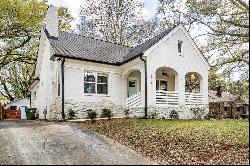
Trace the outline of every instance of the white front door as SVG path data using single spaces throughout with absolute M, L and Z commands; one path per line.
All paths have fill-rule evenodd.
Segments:
M 138 85 L 137 80 L 128 80 L 128 97 L 132 96 L 136 94 L 138 89 Z

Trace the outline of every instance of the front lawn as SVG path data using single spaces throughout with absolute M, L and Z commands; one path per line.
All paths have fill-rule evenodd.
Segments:
M 249 122 L 244 120 L 185 120 L 153 120 L 137 119 L 139 120 L 131 119 L 114 119 L 112 120 L 102 120 L 98 121 L 94 124 L 87 122 L 82 123 L 82 125 L 108 137 L 115 140 L 120 143 L 130 147 L 139 153 L 151 158 L 153 160 L 165 164 L 249 164 L 248 154 L 249 156 Z

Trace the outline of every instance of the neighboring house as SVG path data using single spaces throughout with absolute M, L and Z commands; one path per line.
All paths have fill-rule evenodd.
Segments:
M 100 115 L 101 109 L 110 108 L 116 117 L 124 117 L 124 110 L 129 109 L 130 116 L 143 117 L 155 110 L 159 112 L 159 116 L 164 117 L 169 117 L 170 111 L 174 110 L 179 111 L 180 118 L 191 118 L 192 114 L 190 108 L 196 106 L 205 107 L 208 113 L 208 71 L 210 67 L 208 63 L 184 27 L 179 25 L 168 30 L 134 48 L 129 47 L 105 41 L 69 33 L 58 31 L 58 16 L 57 9 L 52 6 L 48 9 L 45 27 L 41 31 L 41 36 L 34 80 L 30 86 L 32 107 L 38 108 L 41 120 L 46 116 L 49 119 L 60 119 L 65 115 L 67 119 L 68 110 L 73 108 L 77 113 L 77 118 L 86 118 L 86 110 L 93 109 Z
M 223 92 L 221 87 L 220 85 L 217 89 L 217 91 L 209 91 L 209 112 L 218 117 L 225 118 L 241 118 L 239 117 L 245 118 L 249 116 L 249 104 L 239 95 L 235 95 L 231 94 L 228 92 Z
M 19 98 L 21 99 L 17 99 L 11 102 L 7 103 L 5 107 L 7 108 L 20 109 L 21 107 L 25 107 L 29 108 L 30 106 L 30 99 L 26 98 Z
M 26 98 L 19 98 L 21 99 L 17 99 L 11 102 L 6 104 L 5 107 L 7 110 L 7 119 L 9 114 L 9 117 L 11 114 L 12 118 L 17 119 L 26 119 L 26 112 L 27 108 L 30 108 L 30 99 Z

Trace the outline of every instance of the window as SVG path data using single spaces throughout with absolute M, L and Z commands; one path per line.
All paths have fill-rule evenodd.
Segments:
M 96 93 L 95 90 L 95 73 L 90 71 L 85 71 L 84 78 L 84 93 Z
M 178 52 L 181 53 L 182 53 L 182 47 L 183 41 L 178 40 Z
M 167 91 L 167 81 L 165 80 L 156 80 L 156 90 L 160 90 Z
M 84 93 L 93 94 L 108 94 L 108 74 L 104 73 L 96 72 L 92 71 L 88 71 L 86 70 L 84 74 Z
M 33 92 L 34 98 L 36 98 L 36 91 Z
M 58 96 L 60 96 L 60 95 L 61 85 L 60 87 L 61 83 L 60 80 L 61 82 L 60 77 L 60 70 L 58 70 L 57 73 L 57 86 Z
M 97 93 L 100 94 L 108 94 L 108 87 L 107 84 L 108 86 L 108 81 L 107 77 L 108 78 L 107 74 L 99 73 L 98 72 L 97 79 Z

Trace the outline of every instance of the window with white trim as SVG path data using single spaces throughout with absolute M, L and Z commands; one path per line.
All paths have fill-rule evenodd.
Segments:
M 182 53 L 182 49 L 183 41 L 178 40 L 178 52 L 181 53 Z
M 36 89 L 33 93 L 34 98 L 36 98 Z
M 91 94 L 108 94 L 108 75 L 107 73 L 97 72 L 93 71 L 85 70 L 84 75 L 84 93 Z
M 108 94 L 108 75 L 105 73 L 97 73 L 97 94 Z

